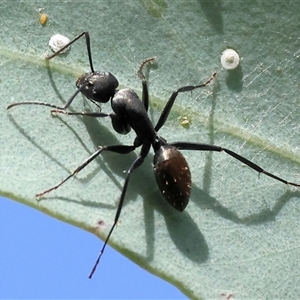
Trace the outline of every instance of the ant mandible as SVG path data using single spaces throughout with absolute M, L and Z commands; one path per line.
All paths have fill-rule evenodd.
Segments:
M 32 104 L 48 106 L 54 108 L 53 112 L 62 113 L 70 115 L 82 115 L 92 117 L 110 117 L 115 132 L 127 134 L 132 129 L 136 132 L 136 137 L 132 145 L 113 145 L 99 146 L 98 150 L 87 159 L 68 176 L 57 185 L 36 195 L 38 197 L 42 196 L 51 191 L 56 189 L 79 172 L 104 151 L 126 154 L 141 146 L 140 153 L 127 170 L 125 180 L 113 224 L 108 234 L 89 277 L 92 277 L 101 258 L 111 235 L 119 219 L 131 174 L 142 164 L 149 153 L 151 146 L 154 151 L 153 168 L 158 186 L 163 196 L 176 210 L 183 211 L 186 207 L 190 198 L 191 188 L 191 176 L 188 164 L 184 157 L 179 150 L 188 150 L 224 152 L 245 164 L 259 173 L 262 173 L 276 180 L 289 185 L 300 187 L 300 185 L 286 180 L 266 171 L 256 164 L 228 149 L 218 146 L 208 144 L 188 142 L 175 142 L 169 143 L 162 137 L 158 135 L 158 131 L 162 128 L 168 117 L 174 103 L 179 93 L 191 91 L 206 86 L 217 76 L 215 72 L 209 80 L 202 84 L 181 87 L 172 93 L 163 110 L 155 127 L 148 117 L 149 98 L 147 81 L 143 73 L 143 67 L 156 58 L 149 58 L 142 63 L 138 71 L 138 76 L 142 82 L 142 101 L 132 89 L 117 90 L 118 81 L 110 72 L 97 72 L 93 69 L 90 46 L 90 40 L 88 32 L 83 32 L 63 48 L 48 58 L 50 60 L 81 37 L 85 36 L 91 71 L 79 77 L 76 82 L 77 90 L 62 108 L 51 104 L 38 102 L 20 102 L 9 105 L 7 109 L 17 105 Z M 83 94 L 92 101 L 104 103 L 111 100 L 111 106 L 114 113 L 109 114 L 92 112 L 71 112 L 65 111 L 79 92 Z

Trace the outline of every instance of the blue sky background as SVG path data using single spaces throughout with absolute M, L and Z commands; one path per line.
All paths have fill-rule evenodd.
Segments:
M 80 229 L 55 219 L 31 208 L 11 200 L 0 197 L 0 242 L 1 246 L 0 265 L 0 298 L 40 298 L 79 298 L 152 299 L 187 299 L 177 288 L 141 268 L 108 246 L 103 258 L 92 280 L 88 279 L 89 273 L 96 259 L 102 243 L 97 237 Z

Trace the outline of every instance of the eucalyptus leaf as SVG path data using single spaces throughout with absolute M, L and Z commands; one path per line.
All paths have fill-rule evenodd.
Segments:
M 160 134 L 170 142 L 181 141 L 210 143 L 231 149 L 258 164 L 268 171 L 293 182 L 299 182 L 300 154 L 299 57 L 300 53 L 299 22 L 300 7 L 298 1 L 152 1 L 4 1 L 0 2 L 1 28 L 0 64 L 1 68 L 0 87 L 2 99 L 1 120 L 1 194 L 91 232 L 104 240 L 113 222 L 126 171 L 139 152 L 123 155 L 104 153 L 76 176 L 38 202 L 34 195 L 55 185 L 79 165 L 101 145 L 131 144 L 135 136 L 133 132 L 123 137 L 113 131 L 109 120 L 66 116 L 51 116 L 49 108 L 38 106 L 20 106 L 7 111 L 6 107 L 11 103 L 23 101 L 41 101 L 61 105 L 75 92 L 74 82 L 79 75 L 90 69 L 84 39 L 76 42 L 66 54 L 56 57 L 48 63 L 44 59 L 50 37 L 57 32 L 71 39 L 83 31 L 90 31 L 93 60 L 96 69 L 110 72 L 118 78 L 121 87 L 131 88 L 141 94 L 141 81 L 135 76 L 141 61 L 156 55 L 158 63 L 147 72 L 151 98 L 150 119 L 155 122 L 172 91 L 182 86 L 206 81 L 215 71 L 219 72 L 216 81 L 205 88 L 179 95 L 171 114 Z M 157 187 L 152 170 L 153 153 L 149 155 L 144 164 L 133 173 L 119 223 L 110 240 L 110 245 L 144 268 L 174 284 L 190 298 L 297 298 L 299 294 L 299 231 L 300 191 L 257 173 L 223 153 L 183 151 L 192 172 L 193 183 L 190 203 L 183 213 L 177 212 L 164 200 Z M 231 72 L 221 68 L 220 55 L 228 47 L 237 50 L 241 59 L 240 66 Z M 72 111 L 93 110 L 99 109 L 78 94 L 72 105 Z M 39 22 L 39 8 L 49 15 L 44 27 Z M 102 105 L 102 112 L 111 112 L 110 103 Z

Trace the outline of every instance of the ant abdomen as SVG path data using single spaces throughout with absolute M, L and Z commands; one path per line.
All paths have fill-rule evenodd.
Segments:
M 179 151 L 176 147 L 168 145 L 160 147 L 158 151 L 155 153 L 154 160 L 154 164 L 153 168 L 157 183 L 161 192 L 166 200 L 176 209 L 180 211 L 184 210 L 188 204 L 191 191 L 191 175 L 188 164 L 183 155 Z

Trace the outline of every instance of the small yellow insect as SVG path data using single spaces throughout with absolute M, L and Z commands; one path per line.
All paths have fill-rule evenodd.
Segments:
M 39 17 L 40 24 L 43 26 L 45 25 L 48 19 L 48 15 L 44 13 L 41 13 Z
M 181 116 L 179 119 L 180 125 L 181 125 L 185 128 L 189 128 L 190 126 L 190 119 L 186 116 Z

